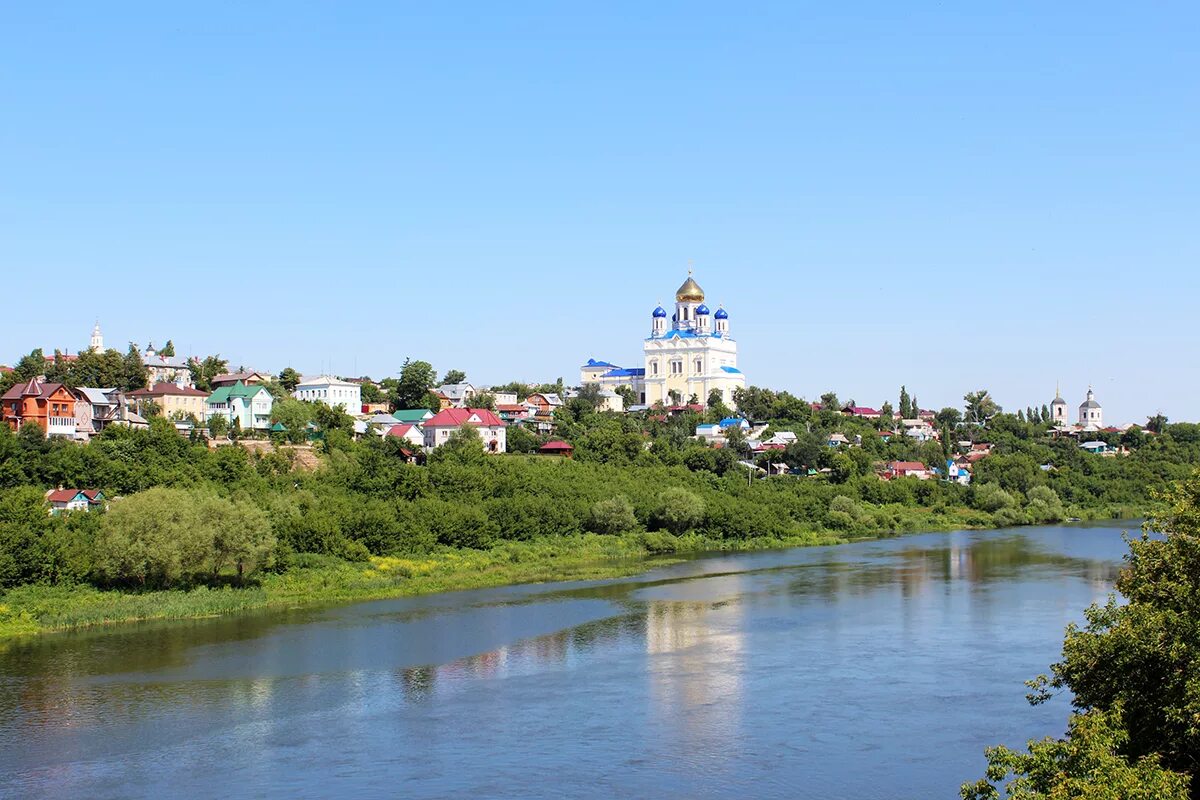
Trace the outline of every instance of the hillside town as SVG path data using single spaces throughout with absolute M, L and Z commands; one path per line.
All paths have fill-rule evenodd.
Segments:
M 301 375 L 288 367 L 277 374 L 244 367 L 231 372 L 223 358 L 177 357 L 172 343 L 157 351 L 152 344 L 123 356 L 106 348 L 99 322 L 93 328 L 87 349 L 76 353 L 34 351 L 15 367 L 0 366 L 0 380 L 9 385 L 2 395 L 2 420 L 13 432 L 35 423 L 44 436 L 86 442 L 111 425 L 148 429 L 153 417 L 169 419 L 180 435 L 215 447 L 240 441 L 303 445 L 322 439 L 322 423 L 307 414 L 300 430 L 293 430 L 282 407 L 292 400 L 345 414 L 352 438 L 375 436 L 398 441 L 402 456 L 418 462 L 465 427 L 473 429 L 489 455 L 517 451 L 571 457 L 575 446 L 563 433 L 559 415 L 570 404 L 582 404 L 596 413 L 631 416 L 655 423 L 687 415 L 695 441 L 715 450 L 729 449 L 750 473 L 815 477 L 831 473 L 827 457 L 788 458 L 803 429 L 779 426 L 752 401 L 763 390 L 746 386 L 726 309 L 709 310 L 704 292 L 690 272 L 676 291 L 672 313 L 660 304 L 653 309 L 639 367 L 628 367 L 592 357 L 580 366 L 578 384 L 475 386 L 460 371 L 450 371 L 440 385 L 428 364 L 424 376 L 407 403 L 396 393 L 398 382 L 327 374 Z M 992 453 L 992 445 L 971 435 L 973 428 L 1000 411 L 989 396 L 967 397 L 966 411 L 922 409 L 902 388 L 898 409 L 886 401 L 879 408 L 838 401 L 832 392 L 806 405 L 810 414 L 825 414 L 825 446 L 831 452 L 862 449 L 865 437 L 933 445 L 922 460 L 880 460 L 872 468 L 881 479 L 912 477 L 969 484 L 975 464 Z M 1122 438 L 1132 433 L 1154 435 L 1156 423 L 1107 425 L 1094 390 L 1089 386 L 1074 414 L 1058 388 L 1051 402 L 1016 412 L 1020 420 L 1046 425 L 1049 436 L 1076 439 L 1081 450 L 1106 457 L 1127 454 Z M 72 370 L 89 359 L 106 359 L 130 369 L 125 386 L 81 386 Z M 523 446 L 513 449 L 509 440 L 515 429 L 521 431 Z M 31 375 L 39 357 L 46 368 Z M 75 379 L 53 379 L 56 372 Z M 74 498 L 72 507 L 89 507 Z

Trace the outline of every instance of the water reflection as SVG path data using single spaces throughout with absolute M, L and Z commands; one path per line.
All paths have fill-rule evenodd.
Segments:
M 185 767 L 221 752 L 250 780 L 278 780 L 278 766 L 313 779 L 321 759 L 306 763 L 334 733 L 359 743 L 349 760 L 361 780 L 385 767 L 423 777 L 413 796 L 466 792 L 501 795 L 555 755 L 564 781 L 576 780 L 580 795 L 597 794 L 592 770 L 625 763 L 625 793 L 663 793 L 662 776 L 669 773 L 684 796 L 772 791 L 779 760 L 762 754 L 787 751 L 800 760 L 877 752 L 882 769 L 904 755 L 861 735 L 864 718 L 883 731 L 912 723 L 912 698 L 928 692 L 925 725 L 954 732 L 942 747 L 959 747 L 977 721 L 937 699 L 945 695 L 1020 700 L 1021 681 L 1055 659 L 1062 624 L 1111 589 L 1123 548 L 1117 531 L 1050 530 L 934 535 L 829 548 L 723 556 L 686 563 L 633 579 L 559 586 L 521 587 L 221 620 L 130 627 L 15 642 L 0 652 L 0 777 L 0 796 L 54 795 L 54 787 L 96 792 L 96 764 L 120 778 L 118 796 L 147 796 L 164 768 L 170 786 L 213 794 L 213 785 L 195 783 Z M 483 764 L 515 776 L 492 787 L 457 761 L 468 742 L 490 754 Z M 812 693 L 830 679 L 841 683 L 840 696 Z M 830 781 L 836 764 L 811 766 Z

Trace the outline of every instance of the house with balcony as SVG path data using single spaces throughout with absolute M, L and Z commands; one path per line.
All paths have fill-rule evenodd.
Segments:
M 232 428 L 236 424 L 243 431 L 257 430 L 266 431 L 270 429 L 270 418 L 274 400 L 264 385 L 246 385 L 239 381 L 233 385 L 220 387 L 206 397 L 206 412 L 209 418 L 216 416 L 223 416 Z
M 4 421 L 14 431 L 31 422 L 37 423 L 49 438 L 54 436 L 76 438 L 76 397 L 72 391 L 61 383 L 48 383 L 32 379 L 26 383 L 14 385 L 0 399 L 0 412 Z
M 108 425 L 121 419 L 122 404 L 119 390 L 112 388 L 77 387 L 74 391 L 76 399 L 75 409 L 76 423 L 76 437 L 87 441 L 92 436 L 100 433 Z

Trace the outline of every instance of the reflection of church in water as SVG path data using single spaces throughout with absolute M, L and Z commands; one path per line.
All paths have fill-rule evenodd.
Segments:
M 677 725 L 680 744 L 689 748 L 693 754 L 723 761 L 731 742 L 739 736 L 744 702 L 744 673 L 747 651 L 740 606 L 734 603 L 716 607 L 710 602 L 650 601 L 646 613 L 646 651 L 652 658 L 648 670 L 650 707 L 665 722 Z

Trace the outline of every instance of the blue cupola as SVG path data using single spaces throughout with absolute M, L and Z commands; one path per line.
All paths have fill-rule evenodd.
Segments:
M 660 305 L 654 309 L 652 316 L 656 318 L 666 318 L 667 314 L 666 310 Z
M 706 305 L 702 304 L 696 308 L 696 315 L 708 315 L 710 312 L 709 308 Z
M 724 320 L 728 319 L 728 313 L 722 308 L 718 308 L 715 314 L 715 318 L 720 320 Z

